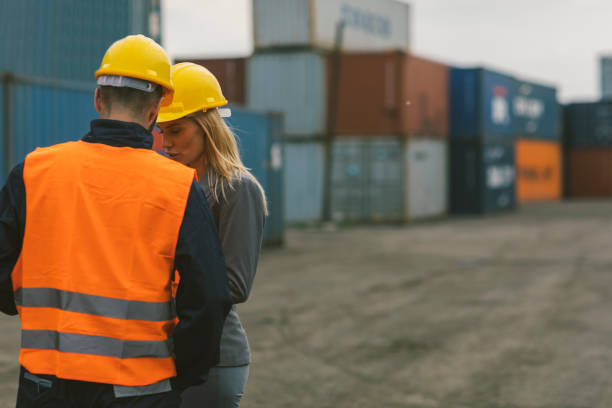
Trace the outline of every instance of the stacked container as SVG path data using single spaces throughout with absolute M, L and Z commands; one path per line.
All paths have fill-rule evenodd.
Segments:
M 560 199 L 562 192 L 562 155 L 560 139 L 560 109 L 557 101 L 555 88 L 545 86 L 528 82 L 517 82 L 516 91 L 513 103 L 516 140 L 516 183 L 517 199 L 519 203 L 542 201 L 554 201 Z
M 77 140 L 88 132 L 90 120 L 99 117 L 93 106 L 94 74 L 107 48 L 115 41 L 129 34 L 142 33 L 159 41 L 160 32 L 160 0 L 110 0 L 103 3 L 65 0 L 42 1 L 23 0 L 3 2 L 0 18 L 0 116 L 0 136 L 3 153 L 0 159 L 0 175 L 4 178 L 13 166 L 24 159 L 25 155 L 39 146 L 46 146 L 69 140 Z
M 328 134 L 331 62 L 330 53 L 334 46 L 337 23 L 344 20 L 345 26 L 342 46 L 344 50 L 367 51 L 407 50 L 409 42 L 409 7 L 405 3 L 395 0 L 254 0 L 253 5 L 255 55 L 247 63 L 246 105 L 252 109 L 282 112 L 285 119 L 285 144 L 287 163 L 285 174 L 286 219 L 291 222 L 304 222 L 319 221 L 322 215 L 324 152 L 323 140 Z M 386 147 L 377 146 L 372 152 L 366 153 L 370 156 L 386 155 Z M 361 137 L 366 134 L 360 131 L 354 134 Z M 343 147 L 334 146 L 334 153 Z M 374 164 L 370 172 L 387 170 L 374 170 Z
M 482 68 L 451 68 L 450 78 L 450 212 L 458 214 L 482 213 L 506 209 L 515 208 L 515 141 L 514 116 L 512 105 L 515 95 L 516 83 L 512 77 Z
M 384 52 L 380 53 L 350 53 L 342 55 L 338 109 L 335 132 L 337 136 L 334 152 L 333 194 L 332 207 L 335 219 L 359 221 L 397 221 L 439 216 L 446 212 L 447 192 L 448 68 L 444 65 L 401 52 Z
M 178 58 L 175 63 L 184 62 L 192 62 L 200 65 L 208 69 L 216 77 L 220 84 L 225 97 L 230 103 L 243 106 L 246 102 L 245 81 L 245 73 L 247 58 L 232 58 L 210 59 L 198 59 Z
M 567 163 L 566 191 L 570 197 L 612 197 L 612 100 L 586 103 L 574 103 L 564 106 L 564 146 Z

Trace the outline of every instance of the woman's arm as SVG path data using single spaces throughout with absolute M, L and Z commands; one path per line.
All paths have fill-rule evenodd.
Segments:
M 265 220 L 264 199 L 258 185 L 248 176 L 243 176 L 242 179 L 234 181 L 234 189 L 226 189 L 226 198 L 221 200 L 219 204 L 219 213 L 218 228 L 219 236 L 225 257 L 230 289 L 234 303 L 243 303 L 248 299 L 256 272 L 262 241 Z

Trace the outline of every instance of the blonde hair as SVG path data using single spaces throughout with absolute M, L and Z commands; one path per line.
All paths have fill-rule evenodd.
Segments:
M 216 109 L 211 109 L 205 112 L 199 111 L 188 116 L 192 119 L 200 126 L 203 131 L 204 137 L 204 154 L 207 167 L 207 181 L 214 199 L 217 203 L 221 198 L 225 199 L 226 195 L 226 188 L 233 189 L 232 178 L 239 179 L 243 177 L 247 177 L 253 181 L 258 187 L 262 197 L 265 215 L 268 215 L 268 210 L 265 193 L 260 184 L 244 165 L 240 157 L 238 147 L 234 133 L 232 131 L 221 117 Z

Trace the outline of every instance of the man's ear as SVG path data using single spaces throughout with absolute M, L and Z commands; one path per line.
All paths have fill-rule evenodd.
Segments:
M 99 88 L 96 88 L 94 96 L 94 105 L 96 110 L 100 115 L 101 117 L 103 111 L 101 99 L 100 90 Z
M 151 106 L 147 112 L 147 116 L 146 117 L 148 125 L 149 123 L 149 128 L 152 129 L 155 124 L 161 106 L 162 100 L 161 102 L 161 98 L 155 105 Z

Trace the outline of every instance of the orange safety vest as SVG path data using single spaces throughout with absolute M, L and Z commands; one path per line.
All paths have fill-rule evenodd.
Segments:
M 125 386 L 144 386 L 167 380 L 176 375 L 170 337 L 176 324 L 171 289 L 175 250 L 189 192 L 194 179 L 194 171 L 147 149 L 138 149 L 77 141 L 36 150 L 26 157 L 23 175 L 26 193 L 26 223 L 22 251 L 12 274 L 16 302 L 22 325 L 22 341 L 19 361 L 29 372 L 54 375 L 60 378 Z

